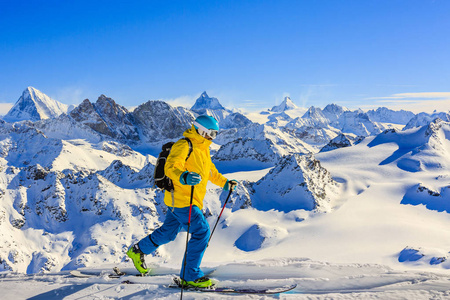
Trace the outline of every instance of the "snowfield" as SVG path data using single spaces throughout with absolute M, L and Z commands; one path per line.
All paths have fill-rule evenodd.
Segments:
M 371 299 L 449 299 L 450 295 L 449 286 L 450 276 L 426 272 L 402 271 L 395 270 L 385 266 L 373 264 L 342 264 L 321 262 L 299 258 L 280 259 L 239 261 L 227 264 L 214 266 L 214 271 L 211 275 L 223 285 L 230 286 L 264 287 L 269 286 L 280 286 L 297 283 L 297 288 L 289 292 L 278 295 L 240 295 L 205 293 L 184 291 L 183 299 Z M 107 274 L 110 269 L 105 265 L 103 269 L 98 268 L 94 271 L 105 271 L 103 276 L 88 278 L 79 278 L 71 277 L 67 271 L 55 274 L 36 275 L 10 274 L 1 277 L 2 299 L 44 299 L 49 300 L 60 299 L 180 299 L 180 290 L 166 287 L 172 278 L 171 272 L 177 272 L 176 266 L 172 269 L 166 267 L 158 276 L 141 277 L 129 276 L 125 278 L 115 279 L 108 278 Z M 125 279 L 132 280 L 135 284 L 121 284 Z
M 318 153 L 293 132 L 272 125 L 286 123 L 282 109 L 299 110 L 286 99 L 282 105 L 267 112 L 273 124 L 250 124 L 242 132 L 250 135 L 246 141 L 234 127 L 224 131 L 223 142 L 214 145 L 216 166 L 227 178 L 239 180 L 238 188 L 231 196 L 203 259 L 203 270 L 221 286 L 238 287 L 276 287 L 298 284 L 294 290 L 279 295 L 246 295 L 185 292 L 184 299 L 450 299 L 450 124 L 447 120 L 419 118 L 420 126 L 401 130 L 393 128 L 338 146 L 329 144 L 328 150 Z M 167 288 L 174 275 L 178 275 L 186 239 L 185 232 L 180 233 L 175 241 L 161 247 L 146 259 L 152 269 L 152 276 L 136 277 L 134 268 L 125 255 L 127 248 L 160 225 L 168 208 L 162 202 L 163 194 L 154 188 L 152 182 L 155 156 L 134 151 L 144 144 L 125 144 L 122 139 L 111 139 L 83 124 L 65 115 L 45 121 L 10 123 L 0 123 L 0 277 L 1 299 L 180 299 L 180 289 Z M 313 109 L 324 127 L 344 119 L 353 139 L 355 128 L 381 129 L 361 112 L 351 113 L 334 105 L 324 110 Z M 209 183 L 204 203 L 207 220 L 213 227 L 228 193 Z M 208 109 L 208 98 L 224 115 L 224 120 L 247 120 L 229 114 L 217 101 L 204 93 L 199 109 Z M 370 113 L 378 120 L 389 124 L 391 114 L 405 122 L 408 112 L 394 113 L 378 110 Z M 121 278 L 107 277 L 116 266 L 130 274 Z M 99 275 L 86 278 L 74 277 L 69 273 L 73 270 Z M 145 107 L 167 107 L 161 103 L 148 103 L 139 110 L 145 116 Z M 350 123 L 350 115 L 365 121 Z M 182 114 L 169 107 L 167 113 Z M 78 118 L 86 113 L 78 109 Z M 306 124 L 314 121 L 296 119 Z M 152 127 L 152 132 L 164 132 Z M 102 101 L 113 101 L 103 96 Z

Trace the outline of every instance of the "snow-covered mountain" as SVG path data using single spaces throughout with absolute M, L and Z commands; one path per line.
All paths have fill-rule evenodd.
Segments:
M 448 263 L 448 250 L 450 246 L 448 242 L 439 242 L 445 233 L 439 227 L 448 222 L 447 204 L 443 197 L 447 195 L 450 176 L 450 123 L 438 119 L 428 125 L 403 131 L 387 130 L 374 137 L 367 137 L 357 145 L 316 154 L 316 157 L 333 176 L 335 180 L 352 189 L 345 202 L 336 212 L 342 216 L 349 214 L 352 218 L 347 225 L 352 226 L 364 225 L 362 229 L 353 231 L 353 242 L 339 249 L 344 252 L 356 246 L 358 240 L 371 235 L 371 243 L 378 239 L 384 245 L 379 247 L 378 252 L 389 251 L 397 258 L 397 262 L 407 267 L 430 266 L 441 266 L 446 269 L 442 264 Z M 409 252 L 425 254 L 418 256 L 406 258 Z M 435 259 L 443 253 L 447 253 L 442 260 Z M 334 219 L 329 222 L 338 225 L 341 221 Z M 379 219 L 375 217 L 378 213 L 383 220 L 380 225 Z M 422 251 L 409 251 L 410 247 Z M 323 232 L 323 236 L 333 237 Z M 340 226 L 338 231 L 345 230 Z M 359 213 L 352 215 L 351 211 Z M 399 218 L 405 220 L 399 222 Z M 370 233 L 366 229 L 371 228 Z
M 278 127 L 282 127 L 284 126 L 293 120 L 292 117 L 285 112 L 282 112 L 278 113 L 274 113 L 267 116 L 267 121 L 264 123 L 271 126 L 275 128 Z
M 95 103 L 91 103 L 89 99 L 85 99 L 81 104 L 70 112 L 70 116 L 77 122 L 84 124 L 99 133 L 118 140 L 135 141 L 139 140 L 139 135 L 133 123 L 133 118 L 126 108 L 119 105 L 112 99 L 105 96 L 106 95 L 101 95 Z
M 325 116 L 333 126 L 339 123 L 337 123 L 340 117 L 340 116 L 344 114 L 344 112 L 350 111 L 350 110 L 344 107 L 340 106 L 336 104 L 328 104 L 322 111 L 323 116 Z
M 220 103 L 218 99 L 214 97 L 209 97 L 205 90 L 196 101 L 194 105 L 191 108 L 192 111 L 196 111 L 200 114 L 204 114 L 208 110 L 225 110 L 225 109 Z
M 449 134 L 450 130 L 449 123 L 445 122 L 438 118 L 427 125 L 409 130 L 398 132 L 394 130 L 387 130 L 375 138 L 368 146 L 371 147 L 386 143 L 393 143 L 398 145 L 398 150 L 391 156 L 379 163 L 381 164 L 387 164 L 395 161 L 398 167 L 405 171 L 412 172 L 416 172 L 428 170 L 441 170 L 445 172 L 450 169 L 450 151 Z
M 0 167 L 2 199 L 0 210 L 8 221 L 0 222 L 1 232 L 0 247 L 1 269 L 33 273 L 101 262 L 104 251 L 117 251 L 118 244 L 111 244 L 101 237 L 110 225 L 124 226 L 128 222 L 142 222 L 137 227 L 144 228 L 159 223 L 158 214 L 153 201 L 146 204 L 144 198 L 156 194 L 150 187 L 152 169 L 146 171 L 145 165 L 154 159 L 145 157 L 122 144 L 114 142 L 101 142 L 95 145 L 83 140 L 64 140 L 46 137 L 43 133 L 25 123 L 14 125 L 6 123 L 2 125 L 0 146 L 1 150 Z M 118 182 L 113 182 L 116 178 L 111 175 L 113 168 L 115 175 L 127 181 L 127 185 L 122 185 Z M 118 160 L 130 166 L 126 168 L 118 166 Z M 114 259 L 113 252 L 108 252 L 108 259 Z M 130 218 L 137 211 L 143 212 L 134 218 Z M 135 169 L 127 177 L 125 170 Z
M 398 111 L 394 111 L 385 107 L 381 107 L 374 110 L 370 110 L 366 113 L 372 121 L 384 123 L 390 123 L 406 125 L 415 115 L 415 114 L 409 111 L 402 110 Z
M 218 150 L 214 156 L 214 159 L 220 161 L 234 161 L 244 159 L 248 159 L 256 161 L 264 162 L 268 162 L 272 163 L 277 161 L 281 156 L 279 152 L 275 149 L 271 149 L 275 147 L 273 142 L 268 139 L 263 139 L 239 138 L 231 142 L 225 144 Z
M 333 139 L 326 145 L 320 150 L 320 152 L 324 152 L 355 145 L 361 142 L 364 138 L 365 137 L 360 136 L 356 136 L 349 134 L 342 134 L 342 133 Z
M 242 114 L 238 112 L 233 112 L 229 114 L 219 123 L 221 129 L 238 128 L 240 128 L 251 125 L 253 123 L 247 117 Z
M 275 112 L 284 112 L 288 110 L 291 110 L 299 108 L 294 104 L 290 98 L 291 97 L 285 97 L 283 101 L 280 105 L 272 107 L 270 110 L 270 111 Z
M 386 128 L 379 123 L 371 121 L 367 114 L 360 110 L 350 111 L 345 112 L 339 117 L 338 121 L 339 125 L 339 129 L 344 133 L 352 133 L 361 136 L 366 136 L 375 135 L 383 131 Z
M 320 147 L 338 135 L 340 131 L 330 125 L 330 120 L 326 118 L 321 109 L 313 106 L 312 105 L 302 117 L 299 117 L 286 124 L 285 128 L 294 134 L 302 140 L 309 144 Z
M 320 108 L 318 108 L 313 106 L 308 109 L 308 110 L 302 117 L 302 119 L 306 119 L 311 121 L 313 126 L 325 126 L 329 124 L 331 122 L 325 116 Z
M 403 129 L 403 130 L 407 130 L 412 128 L 424 126 L 428 124 L 437 118 L 447 122 L 450 122 L 450 113 L 442 112 L 438 113 L 436 112 L 432 114 L 428 114 L 428 113 L 423 112 L 414 116 L 406 125 Z
M 300 209 L 322 211 L 331 211 L 332 206 L 331 199 L 335 198 L 339 190 L 336 182 L 331 178 L 331 174 L 311 155 L 302 155 L 294 154 L 282 158 L 267 175 L 253 185 L 254 193 L 253 206 L 258 209 L 265 211 L 273 209 L 286 212 Z
M 154 197 L 154 191 L 144 188 L 127 189 L 121 188 L 97 173 L 83 171 L 77 172 L 68 170 L 60 171 L 47 169 L 37 165 L 21 169 L 10 182 L 3 199 L 8 203 L 1 208 L 10 212 L 9 218 L 10 222 L 1 224 L 2 234 L 0 254 L 2 258 L 2 269 L 33 273 L 37 273 L 60 269 L 100 263 L 105 259 L 118 262 L 122 259 L 113 253 L 125 250 L 130 239 L 125 228 L 131 225 L 139 231 L 148 229 L 159 224 L 159 216 L 154 202 L 143 202 L 144 195 Z M 108 241 L 110 232 L 118 231 L 113 243 Z M 43 231 L 46 235 L 41 238 Z
M 214 117 L 219 123 L 220 129 L 238 128 L 250 125 L 252 123 L 247 117 L 240 113 L 229 110 L 222 106 L 217 98 L 209 97 L 207 93 L 203 92 L 190 109 L 197 115 L 209 115 Z
M 306 109 L 296 106 L 290 98 L 291 97 L 285 97 L 283 101 L 278 105 L 274 106 L 270 109 L 263 111 L 258 114 L 252 113 L 247 115 L 257 123 L 270 125 L 275 128 L 278 127 L 283 127 L 290 122 L 299 117 L 305 114 Z
M 49 97 L 33 87 L 29 87 L 24 90 L 21 96 L 15 104 L 3 118 L 6 122 L 14 122 L 26 120 L 35 121 L 45 119 L 54 118 L 64 113 L 68 113 L 69 106 L 61 103 Z
M 47 119 L 35 122 L 31 122 L 27 123 L 27 126 L 33 127 L 42 132 L 46 137 L 64 140 L 81 139 L 88 141 L 95 144 L 103 140 L 107 139 L 111 139 L 111 137 L 103 134 L 95 130 L 95 126 L 93 128 L 82 122 L 78 122 L 69 115 L 63 114 L 58 117 L 53 119 Z
M 339 131 L 331 125 L 338 127 L 336 120 L 340 114 L 333 115 L 333 114 L 319 108 L 312 106 L 306 110 L 306 112 L 299 117 L 290 120 L 284 127 L 295 133 L 305 141 L 314 145 L 319 144 L 319 145 L 333 138 Z M 338 111 L 344 108 L 335 105 L 335 109 Z M 325 108 L 329 109 L 330 105 Z M 328 112 L 328 116 L 324 114 Z
M 211 97 L 204 91 L 196 101 L 191 110 L 180 107 L 173 107 L 162 101 L 149 101 L 141 105 L 131 112 L 105 95 L 101 95 L 96 102 L 92 103 L 87 99 L 69 113 L 72 122 L 63 116 L 59 119 L 65 123 L 78 123 L 76 132 L 80 133 L 88 127 L 104 139 L 114 139 L 141 149 L 145 143 L 155 144 L 180 136 L 183 131 L 189 127 L 195 117 L 199 114 L 209 114 L 218 119 L 221 129 L 240 129 L 250 127 L 254 123 L 241 113 L 226 109 L 222 106 L 217 98 Z M 389 127 L 377 122 L 373 122 L 368 115 L 361 111 L 352 111 L 334 104 L 327 105 L 323 110 L 312 106 L 300 116 L 295 116 L 303 110 L 295 105 L 290 98 L 286 97 L 282 103 L 268 111 L 266 124 L 275 129 L 279 129 L 312 146 L 317 151 L 341 133 L 352 134 L 366 136 L 377 134 Z M 230 133 L 225 133 L 226 139 L 220 138 L 216 140 L 219 146 L 237 139 L 254 138 L 244 129 L 238 135 L 234 134 L 230 140 Z M 39 129 L 53 131 L 58 136 L 63 137 L 54 126 L 48 125 L 58 123 L 53 121 L 57 115 L 38 125 Z M 389 117 L 397 117 L 396 112 L 383 110 L 373 111 L 380 115 L 385 116 L 383 121 L 388 121 Z M 407 115 L 407 112 L 399 112 L 400 115 Z M 69 132 L 75 132 L 71 127 Z M 86 135 L 92 135 L 91 131 Z M 68 134 L 64 135 L 69 138 Z
M 194 114 L 188 110 L 182 107 L 173 107 L 165 102 L 161 101 L 149 101 L 135 108 L 132 114 L 133 120 L 142 141 L 144 142 L 155 142 L 167 139 L 181 138 L 183 132 L 188 128 L 190 128 L 195 118 Z
M 346 108 L 333 104 L 326 106 L 323 110 L 313 106 L 309 108 L 305 114 L 301 117 L 296 118 L 286 124 L 284 127 L 301 139 L 319 149 L 323 147 L 339 135 L 343 133 L 348 135 L 365 136 L 375 135 L 390 127 L 389 125 L 371 120 L 368 115 L 361 110 L 351 111 Z
M 222 146 L 214 155 L 213 159 L 223 161 L 240 161 L 243 159 L 249 159 L 255 161 L 276 163 L 282 156 L 294 153 L 307 153 L 314 152 L 314 148 L 303 141 L 288 131 L 270 126 L 254 124 L 244 127 L 231 129 L 221 131 L 215 141 Z
M 68 115 L 62 114 L 55 114 L 48 118 L 36 119 L 40 121 L 28 124 L 37 128 L 50 136 L 66 139 L 86 138 L 100 140 L 111 139 L 132 145 L 153 142 L 157 142 L 180 137 L 183 131 L 190 127 L 195 117 L 194 113 L 182 107 L 174 107 L 162 101 L 149 101 L 139 106 L 131 112 L 105 95 L 101 95 L 94 104 L 89 99 L 85 99 L 82 103 L 70 111 Z M 246 124 L 246 120 L 240 120 L 238 115 L 230 114 L 229 122 L 235 121 L 239 124 Z M 21 112 L 16 114 L 25 115 L 30 106 L 35 107 L 31 104 L 17 107 Z M 39 93 L 45 99 L 49 98 L 43 94 Z

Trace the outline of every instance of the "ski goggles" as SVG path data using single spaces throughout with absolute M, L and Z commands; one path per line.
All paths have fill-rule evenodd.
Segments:
M 199 134 L 206 138 L 206 136 L 211 137 L 209 138 L 214 139 L 217 137 L 218 131 L 213 129 L 209 129 L 205 127 L 197 122 L 196 123 L 195 120 L 193 124 L 199 129 Z

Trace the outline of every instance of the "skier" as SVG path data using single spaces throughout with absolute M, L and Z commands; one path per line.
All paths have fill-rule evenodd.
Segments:
M 166 175 L 173 180 L 174 192 L 165 191 L 164 203 L 169 207 L 164 224 L 149 235 L 130 247 L 127 254 L 132 260 L 137 270 L 145 276 L 150 270 L 145 263 L 144 256 L 153 252 L 160 246 L 174 240 L 181 228 L 187 228 L 190 217 L 190 229 L 191 237 L 187 245 L 187 254 L 184 259 L 180 275 L 183 286 L 208 287 L 212 285 L 211 280 L 204 275 L 200 268 L 201 261 L 210 237 L 210 228 L 202 212 L 203 204 L 203 199 L 206 193 L 206 187 L 208 180 L 227 191 L 234 190 L 237 184 L 237 180 L 229 180 L 220 174 L 211 160 L 209 147 L 219 131 L 219 124 L 212 116 L 202 115 L 196 118 L 191 128 L 184 132 L 183 136 L 192 142 L 192 152 L 186 161 L 189 150 L 189 145 L 187 139 L 181 139 L 174 144 L 167 159 L 164 170 Z M 191 216 L 189 217 L 191 196 L 191 187 L 195 185 L 192 202 Z

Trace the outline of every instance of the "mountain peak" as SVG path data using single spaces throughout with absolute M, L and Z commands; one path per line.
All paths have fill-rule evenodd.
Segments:
M 398 124 L 406 125 L 412 118 L 414 118 L 415 114 L 409 111 L 402 110 L 398 111 L 395 111 L 385 107 L 380 107 L 375 110 L 370 110 L 366 113 L 372 121 L 379 122 Z
M 98 98 L 95 105 L 100 106 L 108 105 L 108 104 L 114 107 L 119 106 L 112 98 L 105 96 L 107 95 L 101 94 Z
M 26 120 L 36 121 L 44 119 L 54 118 L 68 111 L 68 106 L 53 99 L 33 87 L 29 86 L 23 91 L 22 95 L 8 113 L 5 115 L 4 120 L 10 122 L 14 122 Z
M 261 196 L 255 197 L 254 205 L 257 209 L 266 210 L 274 209 L 286 212 L 299 209 L 322 211 L 330 211 L 332 208 L 332 199 L 331 195 L 338 193 L 337 183 L 333 180 L 329 171 L 322 167 L 319 161 L 311 154 L 302 155 L 298 154 L 291 154 L 282 157 L 276 165 L 264 177 L 254 184 L 253 189 Z M 275 196 L 275 195 L 283 194 L 283 197 Z M 273 201 L 264 201 L 264 199 L 270 199 Z
M 31 86 L 28 86 L 24 91 L 24 93 L 27 92 L 30 94 L 33 93 L 41 93 L 40 91 L 35 88 Z
M 297 107 L 292 101 L 289 96 L 286 96 L 281 104 L 277 106 L 272 107 L 271 111 L 274 112 L 283 112 L 287 110 L 289 110 L 296 109 Z
M 335 104 L 336 103 L 333 103 L 326 105 L 323 111 L 332 112 L 340 113 L 340 114 L 345 111 L 348 111 L 348 109 L 339 105 Z
M 196 111 L 201 111 L 207 109 L 216 110 L 221 109 L 225 109 L 220 103 L 218 99 L 213 97 L 209 97 L 205 90 L 201 95 L 196 101 L 194 105 L 195 106 L 192 106 L 191 110 Z
M 429 114 L 424 112 L 423 112 L 416 115 L 407 123 L 403 129 L 404 130 L 405 130 L 417 127 L 421 127 L 429 124 L 435 120 L 437 118 L 438 118 L 446 122 L 450 122 L 450 113 L 445 113 L 445 112 Z
M 321 109 L 317 107 L 313 106 L 312 105 L 302 117 L 303 118 L 325 118 Z
M 333 104 L 328 104 L 322 111 L 323 115 L 327 118 L 332 122 L 336 122 L 339 118 L 344 112 L 349 111 L 347 108 L 340 106 L 336 104 L 332 103 Z

